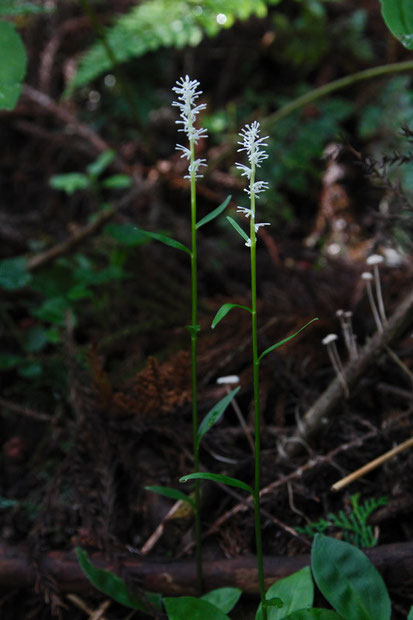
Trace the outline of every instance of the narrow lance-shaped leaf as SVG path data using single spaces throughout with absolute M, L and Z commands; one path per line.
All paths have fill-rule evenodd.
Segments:
M 173 248 L 178 249 L 187 253 L 191 255 L 190 250 L 186 246 L 170 237 L 164 234 L 160 233 L 151 232 L 142 230 L 141 232 L 150 238 L 158 241 L 164 244 Z
M 223 414 L 230 403 L 238 391 L 239 391 L 240 387 L 239 386 L 233 390 L 219 401 L 206 415 L 199 426 L 197 434 L 197 438 L 198 446 L 202 438 L 211 427 L 220 420 Z
M 97 568 L 91 563 L 86 552 L 80 548 L 76 547 L 75 550 L 79 563 L 84 573 L 95 587 L 118 602 L 130 608 L 142 611 L 146 613 L 150 613 L 150 611 L 142 599 L 129 593 L 123 580 L 110 571 Z M 161 607 L 160 599 L 160 595 L 152 593 L 145 593 L 152 604 L 158 607 Z
M 146 486 L 145 489 L 149 491 L 154 492 L 163 496 L 167 497 L 171 499 L 180 500 L 185 502 L 189 504 L 195 509 L 195 504 L 191 497 L 176 489 L 160 486 Z
M 183 483 L 192 480 L 201 479 L 208 480 L 242 489 L 252 495 L 254 493 L 252 488 L 244 482 L 234 478 L 218 474 L 211 473 L 205 472 L 197 472 L 192 474 L 187 475 L 180 478 L 179 482 Z
M 213 330 L 219 322 L 234 308 L 239 308 L 247 311 L 251 313 L 252 311 L 250 307 L 237 304 L 229 303 L 225 303 L 220 307 L 215 316 L 213 320 L 211 326 Z
M 198 222 L 196 224 L 196 229 L 198 229 L 205 224 L 211 221 L 217 217 L 224 211 L 228 204 L 231 198 L 231 195 L 228 195 L 224 202 L 204 217 Z
M 286 343 L 294 338 L 309 325 L 315 321 L 319 319 L 318 318 L 314 318 L 298 330 L 298 331 L 291 335 L 285 338 L 273 345 L 268 348 L 259 356 L 258 361 L 259 363 L 263 357 L 277 348 Z
M 244 240 L 246 242 L 250 241 L 248 236 L 245 232 L 232 217 L 228 216 L 227 215 L 227 219 L 229 222 L 238 233 Z

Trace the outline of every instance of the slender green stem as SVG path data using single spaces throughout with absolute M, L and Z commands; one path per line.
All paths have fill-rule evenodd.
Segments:
M 191 330 L 191 343 L 192 409 L 193 433 L 194 473 L 199 472 L 199 443 L 197 438 L 198 428 L 197 385 L 197 335 L 198 331 L 197 318 L 197 251 L 196 228 L 196 182 L 195 173 L 192 167 L 190 175 L 191 201 L 191 229 L 192 233 L 191 254 L 191 277 L 192 299 Z M 195 480 L 195 509 L 194 513 L 195 535 L 195 547 L 197 578 L 197 584 L 199 595 L 202 593 L 203 586 L 202 563 L 201 531 L 200 520 L 201 515 L 200 504 L 200 480 Z M 190 161 L 192 165 L 195 160 L 194 140 L 190 139 L 190 148 L 191 156 Z
M 334 92 L 350 86 L 358 82 L 399 72 L 409 71 L 413 71 L 413 61 L 405 61 L 397 63 L 373 67 L 338 79 L 328 83 L 318 88 L 313 89 L 288 103 L 275 112 L 264 119 L 261 123 L 263 127 L 273 125 L 281 120 L 293 112 L 305 106 Z
M 255 220 L 255 196 L 253 190 L 253 186 L 255 179 L 255 165 L 252 165 L 252 170 L 250 182 L 250 207 L 252 212 L 250 220 L 250 236 L 251 246 L 250 250 L 251 268 L 251 292 L 252 326 L 253 371 L 254 407 L 255 449 L 255 459 L 254 502 L 254 512 L 257 560 L 258 566 L 258 576 L 263 620 L 267 620 L 267 611 L 265 601 L 265 587 L 263 561 L 261 528 L 260 509 L 260 415 L 259 380 L 258 340 L 257 333 L 257 304 L 256 281 L 256 243 Z

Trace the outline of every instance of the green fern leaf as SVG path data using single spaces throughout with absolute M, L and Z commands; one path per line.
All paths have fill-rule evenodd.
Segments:
M 201 3 L 197 0 L 148 0 L 132 8 L 130 12 L 116 19 L 114 23 L 105 33 L 107 41 L 119 64 L 163 47 L 172 47 L 179 48 L 198 45 L 205 36 L 213 37 L 223 28 L 229 28 L 239 19 L 244 20 L 253 15 L 260 17 L 266 17 L 268 4 L 274 4 L 274 0 L 205 0 Z M 71 94 L 74 89 L 89 83 L 105 71 L 113 70 L 112 63 L 102 43 L 98 40 L 86 53 L 79 65 L 77 73 L 67 90 L 66 95 Z

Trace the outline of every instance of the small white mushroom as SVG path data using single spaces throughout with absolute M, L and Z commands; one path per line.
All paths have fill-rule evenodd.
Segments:
M 235 398 L 232 398 L 231 404 L 239 421 L 240 425 L 243 430 L 247 440 L 250 445 L 253 455 L 255 451 L 254 441 L 251 434 L 247 424 Z M 225 386 L 226 391 L 229 395 L 230 391 L 230 386 L 236 384 L 240 382 L 240 377 L 236 375 L 230 375 L 217 378 L 216 383 Z
M 345 379 L 344 372 L 340 357 L 337 349 L 336 342 L 338 337 L 335 333 L 330 333 L 322 340 L 322 344 L 326 346 L 329 357 L 337 377 L 343 388 L 346 398 L 350 397 L 349 396 L 349 392 L 347 384 Z
M 382 323 L 385 323 L 387 319 L 386 316 L 382 294 L 381 284 L 379 270 L 379 266 L 384 260 L 383 256 L 377 254 L 373 254 L 367 258 L 366 264 L 373 267 L 375 283 L 376 291 L 376 295 L 378 304 L 378 308 L 380 315 Z
M 382 322 L 375 302 L 371 283 L 373 279 L 373 275 L 369 272 L 362 272 L 361 277 L 366 283 L 366 287 L 370 305 L 376 325 L 378 331 L 383 332 L 383 327 Z
M 350 360 L 357 359 L 358 355 L 356 342 L 356 338 L 353 332 L 352 325 L 352 312 L 349 311 L 345 312 L 341 309 L 336 311 L 336 315 L 339 320 L 340 324 L 342 330 L 345 343 L 349 356 Z

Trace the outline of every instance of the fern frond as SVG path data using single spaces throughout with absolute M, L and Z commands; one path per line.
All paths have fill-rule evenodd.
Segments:
M 117 18 L 113 26 L 106 30 L 107 41 L 119 64 L 163 47 L 172 47 L 179 48 L 198 45 L 205 36 L 213 37 L 223 28 L 230 28 L 237 19 L 244 20 L 253 15 L 264 18 L 267 13 L 267 5 L 274 4 L 274 0 L 205 0 L 201 3 L 197 0 L 148 0 L 134 7 L 129 13 Z M 102 43 L 99 40 L 89 48 L 79 65 L 78 70 L 66 93 L 71 94 L 73 90 L 90 82 L 104 72 L 114 69 Z M 217 14 L 225 15 L 225 23 L 218 23 Z

